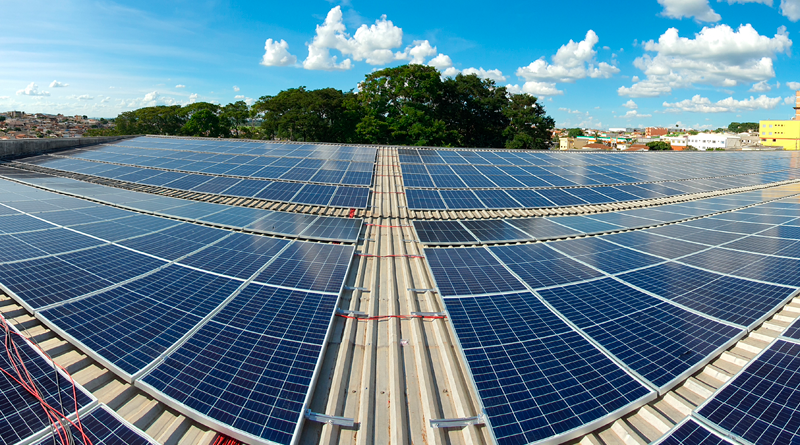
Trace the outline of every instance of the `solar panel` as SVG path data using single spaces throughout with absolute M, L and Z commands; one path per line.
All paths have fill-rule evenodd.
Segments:
M 219 242 L 206 248 L 179 261 L 179 263 L 221 274 L 243 279 L 249 278 L 286 246 L 291 241 L 263 236 L 238 233 L 234 233 Z
M 312 376 L 317 366 L 336 302 L 337 296 L 281 289 L 268 286 L 249 285 L 229 304 L 142 380 L 144 385 L 184 405 L 219 425 L 238 430 L 242 436 L 286 444 L 290 443 L 303 413 L 302 409 L 310 389 Z
M 446 298 L 445 302 L 483 405 L 490 421 L 495 438 L 501 444 L 531 443 L 547 439 L 567 438 L 569 433 L 583 426 L 600 423 L 613 412 L 646 400 L 653 394 L 554 315 L 530 292 L 474 298 Z
M 610 278 L 538 291 L 540 295 L 557 310 L 584 332 L 629 367 L 658 388 L 664 389 L 677 382 L 712 355 L 742 335 L 745 331 L 701 316 L 664 302 Z
M 717 433 L 713 432 L 690 417 L 685 421 L 680 423 L 661 439 L 655 442 L 658 445 L 734 445 L 734 443 L 721 437 Z
M 345 275 L 353 256 L 354 246 L 315 243 L 296 241 L 287 248 L 262 272 L 256 277 L 256 281 L 262 283 L 321 292 L 339 293 L 343 285 Z
M 670 262 L 620 275 L 620 279 L 652 293 L 708 315 L 746 327 L 752 327 L 773 311 L 795 292 L 796 289 L 746 280 L 718 274 L 676 263 Z
M 87 350 L 124 374 L 131 376 L 143 369 L 193 328 L 236 290 L 242 282 L 178 266 L 170 266 L 153 274 L 98 294 L 40 312 L 44 318 L 74 339 Z
M 602 276 L 602 273 L 580 263 L 552 249 L 546 244 L 524 244 L 526 245 L 502 246 L 497 246 L 489 248 L 502 262 L 533 289 L 581 281 Z
M 185 223 L 159 232 L 119 242 L 120 244 L 133 249 L 169 260 L 174 260 L 203 248 L 212 243 L 230 234 L 230 232 L 223 230 Z
M 78 385 L 74 387 L 67 375 L 53 366 L 51 362 L 24 338 L 20 335 L 16 328 L 5 323 L 3 318 L 0 330 L 0 340 L 11 351 L 0 354 L 0 369 L 5 370 L 0 375 L 0 442 L 7 444 L 14 444 L 27 439 L 31 436 L 51 427 L 51 418 L 37 399 L 16 380 L 24 382 L 29 378 L 34 382 L 36 389 L 47 404 L 66 416 L 70 415 L 94 402 L 94 398 Z M 19 368 L 23 365 L 27 372 Z M 20 369 L 19 373 L 14 369 Z
M 339 218 L 333 217 L 321 216 L 310 223 L 306 229 L 301 232 L 301 235 L 306 238 L 310 238 L 322 240 L 353 242 L 357 241 L 363 222 L 362 218 Z
M 0 217 L 0 232 L 2 233 L 11 234 L 39 230 L 54 228 L 53 224 L 40 220 L 24 214 L 5 216 Z
M 462 222 L 463 226 L 482 242 L 495 242 L 524 241 L 531 237 L 512 225 L 508 224 L 503 220 L 466 220 Z
M 435 220 L 430 221 L 420 220 L 414 220 L 413 224 L 419 239 L 424 244 L 438 244 L 442 245 L 451 244 L 476 244 L 477 242 L 474 236 L 468 232 L 459 221 Z
M 800 396 L 800 344 L 780 339 L 773 343 L 700 407 L 696 411 L 699 416 L 727 431 L 735 437 L 742 438 L 750 443 L 767 444 L 791 444 L 796 442 L 800 436 L 800 412 L 797 401 Z
M 573 259 L 580 261 L 602 271 L 612 274 L 647 266 L 662 262 L 662 259 L 610 243 L 599 237 L 589 237 L 572 240 L 560 241 L 549 244 L 552 248 L 565 254 Z
M 525 286 L 518 280 L 496 259 L 485 248 L 431 249 L 427 247 L 424 252 L 440 292 L 442 296 L 474 295 L 511 292 L 525 290 Z
M 56 254 L 83 249 L 100 245 L 106 242 L 66 229 L 57 228 L 48 230 L 15 234 L 14 237 L 50 254 Z
M 80 419 L 83 432 L 88 438 L 92 445 L 119 445 L 123 444 L 136 445 L 148 445 L 157 443 L 136 428 L 125 421 L 105 405 L 100 405 L 89 412 L 81 415 Z M 77 445 L 89 445 L 88 441 L 84 443 L 81 433 L 75 428 L 70 426 L 72 442 Z M 56 443 L 57 439 L 52 433 L 34 444 L 38 445 L 47 445 Z

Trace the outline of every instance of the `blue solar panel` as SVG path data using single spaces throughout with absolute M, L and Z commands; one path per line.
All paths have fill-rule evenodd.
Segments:
M 72 337 L 122 371 L 131 375 L 141 370 L 176 342 L 228 297 L 240 286 L 241 282 L 178 266 L 171 266 L 153 274 L 105 292 L 43 311 L 42 315 Z
M 329 204 L 331 206 L 336 207 L 359 208 L 365 208 L 367 205 L 370 191 L 368 188 L 344 187 L 338 187 Z
M 649 391 L 554 315 L 533 294 L 525 293 L 474 298 L 446 298 L 446 304 L 497 441 L 502 445 L 535 442 L 567 434 L 572 430 L 603 418 L 613 412 L 651 395 Z
M 708 248 L 708 246 L 700 244 L 681 241 L 676 239 L 659 236 L 647 231 L 634 231 L 615 234 L 604 235 L 603 239 L 610 242 L 627 247 L 652 255 L 664 258 L 671 259 L 677 258 L 695 253 Z
M 438 191 L 434 190 L 424 190 L 406 189 L 406 196 L 409 209 L 418 210 L 443 210 L 447 209 L 446 205 Z
M 18 215 L 0 216 L 0 233 L 10 234 L 38 230 L 53 228 L 56 227 L 52 224 L 23 214 Z
M 339 293 L 354 252 L 354 246 L 315 243 L 296 241 L 284 251 L 256 278 L 258 282 L 280 286 L 324 292 Z
M 507 223 L 503 220 L 467 220 L 462 222 L 465 228 L 469 230 L 472 234 L 482 242 L 521 241 L 528 240 L 530 236 L 513 226 Z
M 621 275 L 619 278 L 640 288 L 695 310 L 723 320 L 749 327 L 759 321 L 787 299 L 795 290 L 791 288 L 750 281 L 714 273 L 671 262 Z
M 800 440 L 800 381 L 800 344 L 778 339 L 709 400 L 697 410 L 698 415 L 734 435 L 742 438 L 750 443 L 765 444 L 793 444 Z
M 733 442 L 727 440 L 714 433 L 690 417 L 688 420 L 680 424 L 665 437 L 655 443 L 659 445 L 733 445 Z
M 662 259 L 610 243 L 599 237 L 589 237 L 572 240 L 559 241 L 548 245 L 553 248 L 573 258 L 605 272 L 613 274 L 655 264 L 663 261 Z
M 218 423 L 231 427 L 258 438 L 284 444 L 290 443 L 297 424 L 303 414 L 302 410 L 320 354 L 336 302 L 337 296 L 284 290 L 266 286 L 250 285 L 208 323 L 143 379 L 144 383 Z
M 156 233 L 123 241 L 119 244 L 169 260 L 174 260 L 204 247 L 230 234 L 228 231 L 185 223 Z
M 321 216 L 309 224 L 307 229 L 301 232 L 303 237 L 323 240 L 342 241 L 348 241 L 353 242 L 357 241 L 363 222 L 362 218 L 342 218 Z
M 24 233 L 23 232 L 12 236 L 50 254 L 55 254 L 77 250 L 100 245 L 106 242 L 69 230 L 57 228 L 55 229 Z
M 0 443 L 15 444 L 39 432 L 50 428 L 52 420 L 37 399 L 22 387 L 18 381 L 27 381 L 28 376 L 34 383 L 39 393 L 48 405 L 66 415 L 74 414 L 76 409 L 82 409 L 93 402 L 93 398 L 80 387 L 73 388 L 71 381 L 65 374 L 59 371 L 11 326 L 7 331 L 4 326 L 0 331 L 0 340 L 12 352 L 0 354 L 0 369 L 7 372 L 0 372 L 0 427 Z M 28 374 L 19 373 L 14 369 L 20 369 L 23 364 Z
M 783 334 L 786 337 L 795 339 L 800 340 L 800 320 L 796 320 L 790 327 L 789 326 Z
M 425 255 L 442 296 L 475 295 L 494 293 L 501 293 L 525 290 L 525 286 L 518 280 L 496 259 L 485 248 L 459 248 L 455 249 L 425 249 Z
M 477 244 L 476 239 L 468 232 L 464 228 L 459 221 L 436 220 L 434 221 L 414 220 L 413 224 L 421 242 L 425 244 Z
M 250 234 L 234 233 L 221 241 L 181 260 L 179 263 L 205 270 L 244 279 L 249 278 L 291 241 Z
M 147 445 L 157 443 L 144 436 L 142 432 L 125 422 L 117 415 L 103 404 L 89 412 L 80 416 L 82 431 L 87 437 L 92 445 Z M 89 445 L 89 442 L 85 442 L 80 431 L 70 425 L 71 437 L 75 445 Z M 59 441 L 51 434 L 36 443 L 36 445 L 51 445 Z
M 493 247 L 489 248 L 495 255 L 525 282 L 532 288 L 539 288 L 576 282 L 602 276 L 602 273 L 573 260 L 543 244 L 528 244 L 526 245 L 502 246 Z
M 742 335 L 744 331 L 695 314 L 638 291 L 610 278 L 558 288 L 538 291 L 543 298 L 572 322 L 624 363 L 659 388 L 666 388 L 738 336 Z

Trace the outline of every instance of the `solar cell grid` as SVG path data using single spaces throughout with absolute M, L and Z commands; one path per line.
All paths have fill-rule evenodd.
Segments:
M 717 425 L 724 430 L 751 443 L 766 444 L 791 444 L 796 442 L 800 436 L 800 413 L 797 401 L 800 397 L 800 345 L 789 341 L 777 340 L 709 400 L 697 410 L 698 415 Z
M 525 286 L 520 282 L 496 259 L 485 248 L 462 248 L 458 249 L 428 249 L 424 250 L 429 265 L 440 291 L 443 296 L 474 295 L 497 293 L 502 293 L 525 290 Z
M 315 243 L 296 241 L 285 250 L 262 272 L 256 277 L 256 281 L 263 283 L 322 292 L 338 293 L 343 285 L 344 277 L 353 256 L 354 246 Z
M 412 221 L 418 237 L 423 244 L 475 244 L 476 240 L 458 221 L 436 220 L 431 221 L 419 220 Z
M 658 445 L 733 445 L 733 442 L 722 438 L 697 422 L 694 419 L 690 418 L 668 433 L 668 435 L 657 442 Z
M 170 266 L 153 274 L 93 296 L 75 301 L 43 311 L 42 315 L 53 324 L 124 372 L 132 375 L 141 370 L 169 348 L 235 291 L 240 286 L 241 282 L 178 266 Z
M 571 257 L 599 270 L 612 274 L 647 266 L 662 262 L 663 259 L 610 243 L 599 237 L 590 237 L 572 240 L 558 241 L 548 245 L 553 248 Z
M 184 223 L 171 228 L 139 237 L 121 241 L 120 244 L 136 250 L 170 260 L 174 260 L 203 248 L 212 243 L 230 234 L 228 231 Z
M 135 428 L 123 421 L 112 411 L 103 404 L 88 413 L 84 413 L 80 418 L 84 433 L 90 440 L 92 445 L 147 445 L 157 443 L 144 436 Z M 71 431 L 71 438 L 75 445 L 88 445 L 88 442 L 84 442 L 81 433 L 69 425 Z M 58 442 L 52 434 L 34 443 L 38 445 L 49 445 Z
M 497 246 L 489 248 L 502 262 L 532 288 L 539 288 L 581 281 L 601 276 L 601 273 L 567 257 L 550 248 L 545 244 L 528 244 L 526 245 L 504 246 Z
M 268 262 L 284 247 L 289 244 L 288 240 L 238 233 L 234 233 L 220 242 L 183 259 L 179 263 L 237 278 L 247 279 Z

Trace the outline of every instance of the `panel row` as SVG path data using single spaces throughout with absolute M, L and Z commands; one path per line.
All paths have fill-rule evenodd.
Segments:
M 281 235 L 329 241 L 356 242 L 363 220 L 359 218 L 342 218 L 266 210 L 192 201 L 114 188 L 102 185 L 82 182 L 72 179 L 0 167 L 0 176 L 33 185 L 122 207 L 128 209 L 174 218 L 227 227 L 234 229 L 273 235 Z M 79 200 L 59 201 L 60 195 L 39 195 L 34 199 L 24 194 L 6 194 L 4 201 L 23 205 L 28 212 L 59 225 L 70 226 L 86 224 L 85 230 L 104 234 L 108 232 L 113 233 L 119 229 L 118 222 L 109 220 L 120 217 L 111 209 L 101 210 L 106 214 L 101 217 L 87 213 L 99 212 L 102 205 L 84 202 Z M 19 201 L 37 201 L 25 205 Z
M 767 184 L 800 178 L 800 174 L 795 169 L 779 172 L 755 174 L 731 177 L 655 183 L 645 183 L 611 186 L 593 186 L 573 188 L 525 189 L 457 189 L 406 189 L 408 208 L 412 210 L 466 210 L 489 209 L 544 208 L 603 204 L 671 197 L 687 194 L 700 193 Z
M 254 198 L 298 204 L 351 208 L 366 208 L 370 189 L 363 187 L 324 185 L 295 182 L 285 182 L 256 179 L 245 179 L 159 170 L 148 168 L 124 166 L 43 155 L 39 157 L 27 158 L 23 162 L 62 171 L 77 173 L 138 184 L 169 188 L 176 190 L 209 193 L 222 196 L 245 198 Z

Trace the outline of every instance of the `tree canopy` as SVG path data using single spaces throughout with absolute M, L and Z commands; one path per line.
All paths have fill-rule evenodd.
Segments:
M 568 137 L 572 137 L 571 138 L 583 136 L 585 135 L 582 129 L 578 128 L 568 129 Z
M 181 106 L 155 106 L 122 113 L 116 118 L 116 134 L 151 134 L 220 137 L 241 137 L 298 141 L 432 146 L 548 149 L 555 123 L 537 98 L 524 94 L 512 94 L 491 80 L 460 74 L 452 78 L 443 78 L 436 68 L 420 65 L 405 65 L 376 71 L 367 75 L 357 91 L 342 91 L 332 88 L 311 90 L 301 87 L 281 91 L 277 95 L 260 97 L 251 107 L 242 100 L 225 106 L 202 102 Z
M 735 133 L 741 133 L 751 131 L 758 132 L 760 123 L 744 123 L 732 122 L 728 127 L 728 131 Z
M 646 144 L 651 151 L 671 151 L 672 147 L 670 143 L 663 141 L 653 141 L 655 142 L 650 142 Z

